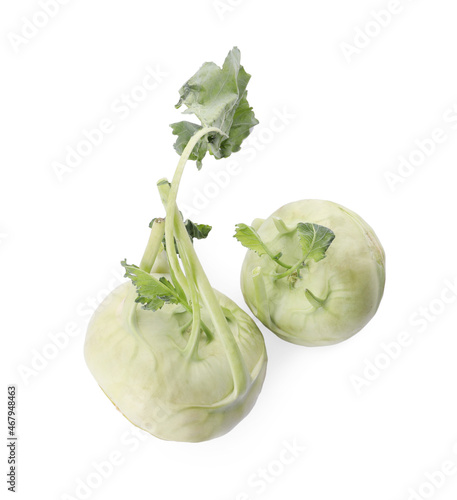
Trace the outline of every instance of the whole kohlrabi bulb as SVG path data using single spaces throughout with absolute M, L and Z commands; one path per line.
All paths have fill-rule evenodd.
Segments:
M 229 431 L 251 410 L 260 392 L 265 375 L 267 359 L 263 337 L 252 319 L 232 301 L 219 292 L 215 293 L 235 340 L 248 374 L 248 385 L 241 393 L 234 386 L 231 362 L 232 353 L 227 353 L 216 334 L 203 334 L 196 355 L 189 357 L 185 352 L 191 326 L 192 315 L 180 305 L 167 304 L 157 311 L 144 310 L 135 300 L 137 296 L 135 288 L 129 281 L 116 288 L 102 303 L 93 316 L 89 325 L 85 345 L 85 357 L 88 367 L 104 392 L 116 406 L 132 423 L 156 436 L 167 440 L 197 442 L 217 437 Z M 211 331 L 212 327 L 211 316 L 206 308 L 202 307 L 202 319 Z M 155 275 L 158 279 L 163 275 Z
M 334 344 L 349 338 L 362 329 L 376 313 L 383 294 L 385 281 L 385 255 L 382 247 L 372 228 L 357 214 L 333 202 L 318 200 L 304 200 L 285 205 L 272 214 L 268 219 L 254 221 L 247 243 L 238 238 L 245 246 L 259 250 L 248 250 L 241 271 L 241 287 L 246 303 L 261 322 L 280 337 L 294 343 L 309 346 L 318 346 Z M 293 272 L 278 264 L 278 260 L 293 269 L 293 264 L 303 258 L 303 239 L 309 243 L 311 236 L 305 232 L 307 228 L 315 232 L 322 242 L 320 250 L 319 241 L 313 243 L 320 253 L 316 260 L 309 258 Z M 252 239 L 255 231 L 270 255 Z M 277 277 L 289 273 L 286 277 Z

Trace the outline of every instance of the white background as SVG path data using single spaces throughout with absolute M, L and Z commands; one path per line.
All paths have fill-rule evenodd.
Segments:
M 395 2 L 370 0 L 284 1 L 256 0 L 152 1 L 74 0 L 60 6 L 47 25 L 39 1 L 1 2 L 1 169 L 0 226 L 2 354 L 2 430 L 6 446 L 7 384 L 17 384 L 18 436 L 18 498 L 56 500 L 75 498 L 113 499 L 140 498 L 219 500 L 277 499 L 350 500 L 452 499 L 457 494 L 457 431 L 456 292 L 447 291 L 447 282 L 456 283 L 456 123 L 457 85 L 455 0 L 402 0 L 394 13 L 370 24 L 376 12 L 395 7 Z M 159 178 L 172 176 L 177 160 L 169 123 L 183 119 L 175 108 L 179 87 L 207 60 L 220 64 L 233 45 L 241 48 L 243 65 L 252 76 L 248 97 L 261 123 L 238 156 L 239 172 L 226 178 L 227 161 L 205 160 L 201 173 L 189 162 L 178 200 L 186 215 L 215 227 L 210 237 L 196 246 L 212 284 L 245 308 L 238 283 L 244 250 L 232 237 L 235 224 L 266 216 L 285 203 L 305 198 L 330 199 L 358 212 L 376 231 L 387 253 L 387 286 L 379 312 L 362 332 L 338 346 L 311 349 L 287 344 L 262 327 L 270 357 L 264 390 L 251 414 L 226 436 L 200 445 L 165 442 L 136 431 L 101 392 L 82 359 L 85 329 L 92 305 L 115 283 L 123 257 L 138 263 L 146 243 L 150 218 L 164 214 L 154 185 Z M 112 119 L 114 129 L 77 167 L 58 178 L 52 164 L 64 161 L 68 146 L 73 148 L 104 119 Z M 143 83 L 147 67 L 167 74 L 129 113 L 114 112 L 117 100 Z M 430 138 L 438 127 L 447 137 L 419 166 L 398 174 L 399 157 L 414 154 L 418 142 Z M 393 361 L 381 345 L 395 342 L 403 331 L 412 339 Z M 301 447 L 289 465 L 281 465 L 285 443 Z M 368 363 L 377 364 L 361 391 L 354 386 L 354 376 L 365 377 Z M 116 463 L 100 478 L 95 466 L 114 458 Z M 1 489 L 6 491 L 6 450 L 3 446 Z M 357 37 L 358 52 L 349 57 L 342 50 Z M 401 176 L 393 186 L 385 179 L 388 172 Z M 46 25 L 35 30 L 23 27 L 33 20 Z M 67 345 L 55 351 L 50 335 Z M 278 128 L 277 113 L 290 116 Z M 447 476 L 435 473 L 448 461 Z M 219 188 L 209 174 L 219 175 Z M 360 30 L 371 31 L 365 40 Z

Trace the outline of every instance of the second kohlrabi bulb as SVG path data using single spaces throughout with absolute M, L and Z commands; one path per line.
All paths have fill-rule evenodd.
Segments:
M 246 303 L 257 318 L 266 326 L 280 337 L 293 343 L 308 346 L 320 346 L 334 344 L 349 338 L 362 329 L 376 313 L 383 295 L 385 280 L 385 255 L 381 244 L 373 230 L 359 215 L 333 202 L 318 200 L 304 200 L 284 205 L 265 220 L 255 220 L 252 226 L 272 255 L 280 256 L 280 261 L 284 263 L 300 261 L 302 248 L 295 229 L 299 223 L 317 224 L 332 231 L 335 236 L 322 259 L 317 262 L 309 259 L 301 269 L 285 278 L 276 278 L 285 270 L 268 255 L 248 250 L 241 271 L 241 286 Z

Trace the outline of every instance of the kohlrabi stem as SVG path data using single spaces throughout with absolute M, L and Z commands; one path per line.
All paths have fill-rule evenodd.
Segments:
M 200 338 L 201 326 L 201 311 L 199 297 L 197 288 L 195 284 L 195 278 L 193 269 L 186 254 L 183 249 L 182 244 L 179 239 L 177 242 L 181 258 L 188 281 L 192 311 L 192 327 L 190 336 L 187 344 L 184 353 L 188 358 L 196 359 L 198 352 L 198 347 Z
M 170 240 L 165 239 L 166 247 L 166 252 L 172 280 L 176 287 L 181 298 L 187 300 L 187 296 L 189 295 L 189 289 L 188 282 L 183 272 L 179 263 L 174 242 L 174 238 L 172 233 L 171 242 L 173 243 L 169 244 Z M 169 182 L 165 179 L 161 179 L 158 183 L 159 193 L 162 185 L 169 187 Z M 167 222 L 168 216 L 165 219 L 165 236 L 167 232 L 167 226 L 171 226 Z
M 176 259 L 177 267 L 177 271 L 182 275 L 182 279 L 186 282 L 186 287 L 190 296 L 191 303 L 189 306 L 187 294 L 183 298 L 183 305 L 188 312 L 194 316 L 193 309 L 196 308 L 200 309 L 200 306 L 197 289 L 197 296 L 193 296 L 192 289 L 194 286 L 194 282 L 190 282 L 185 278 L 193 275 L 193 271 L 188 263 L 188 259 L 182 260 L 186 271 L 186 276 L 183 274 L 177 257 L 176 249 L 173 245 L 172 251 Z M 170 183 L 165 179 L 161 179 L 157 184 L 161 200 L 166 208 L 170 189 Z M 214 336 L 206 324 L 201 318 L 199 313 L 200 320 L 194 322 L 196 326 L 200 323 L 201 328 L 209 341 L 213 340 Z M 198 334 L 191 335 L 192 340 L 197 345 L 200 337 L 198 331 Z M 170 269 L 170 273 L 174 284 L 176 282 L 175 275 L 172 269 Z M 194 349 L 186 347 L 187 352 L 191 351 L 193 355 Z M 180 247 L 180 242 L 176 241 L 177 246 Z M 170 252 L 166 253 L 169 258 Z M 185 255 L 184 251 L 181 255 Z
M 222 133 L 218 128 L 208 127 L 200 130 L 190 139 L 183 152 L 177 166 L 166 201 L 165 240 L 168 254 L 170 248 L 174 249 L 174 231 L 193 271 L 193 275 L 197 283 L 197 287 L 213 323 L 214 328 L 226 352 L 228 361 L 231 369 L 234 385 L 234 391 L 238 396 L 246 391 L 250 377 L 240 351 L 226 320 L 220 305 L 194 249 L 181 216 L 177 210 L 176 202 L 178 189 L 185 165 L 198 141 L 205 135 L 212 132 Z M 165 196 L 167 186 L 161 185 L 162 191 Z
M 279 257 L 268 254 L 277 264 L 286 269 L 290 269 L 291 267 L 290 265 L 286 264 L 285 263 L 281 261 Z
M 275 280 L 281 279 L 289 276 L 302 267 L 303 267 L 304 261 L 305 260 L 301 260 L 291 267 L 286 271 L 282 273 L 278 274 L 274 274 L 273 276 Z
M 174 262 L 170 262 L 174 266 L 177 262 L 177 258 L 174 251 L 173 229 L 175 216 L 177 195 L 180 183 L 186 163 L 198 141 L 207 134 L 213 132 L 224 133 L 216 127 L 208 127 L 200 129 L 196 134 L 193 135 L 184 149 L 177 166 L 173 177 L 166 207 L 165 240 L 166 242 L 167 252 Z M 176 256 L 176 262 L 174 259 Z
M 282 267 L 290 270 L 291 266 L 281 261 L 280 258 L 282 255 L 281 253 L 275 254 L 265 245 L 260 237 L 257 232 L 257 227 L 261 227 L 260 226 L 264 221 L 257 219 L 252 223 L 251 229 L 255 235 L 267 255 L 275 262 Z
M 229 327 L 221 307 L 205 273 L 187 233 L 184 223 L 178 213 L 175 217 L 175 223 L 177 231 L 177 237 L 182 242 L 183 249 L 192 265 L 198 288 L 204 303 L 212 320 L 214 328 L 226 352 L 234 383 L 234 390 L 237 395 L 243 394 L 246 390 L 250 376 L 238 346 Z
M 163 249 L 158 255 L 152 267 L 151 272 L 151 273 L 166 274 L 170 274 L 170 269 L 166 253 Z
M 178 266 L 173 266 L 169 259 L 169 268 L 171 277 L 179 296 L 183 302 L 187 302 L 187 297 L 189 293 L 189 289 L 187 281 L 178 263 Z M 167 258 L 170 255 L 167 250 Z
M 286 269 L 290 269 L 292 267 L 291 266 L 285 263 L 280 260 L 281 254 L 281 253 L 276 254 L 276 255 L 272 253 L 266 245 L 262 243 L 263 248 L 267 255 L 275 262 L 282 267 Z M 259 241 L 261 241 L 260 237 L 259 236 Z
M 161 251 L 163 251 L 163 240 L 165 229 L 165 220 L 161 218 L 156 218 L 153 223 L 147 246 L 140 264 L 140 269 L 150 273 L 154 265 L 157 261 L 158 256 Z M 169 271 L 173 279 L 176 283 L 176 288 L 180 297 L 186 300 L 186 293 L 184 288 L 187 284 L 184 277 L 180 283 L 175 275 L 172 267 Z
M 139 268 L 149 273 L 150 272 L 159 253 L 163 249 L 162 242 L 164 234 L 165 228 L 164 219 L 158 218 L 154 220 L 150 234 L 149 240 L 142 259 Z
M 309 289 L 305 289 L 305 294 L 308 300 L 312 306 L 316 309 L 318 309 L 324 306 L 326 302 L 327 298 L 325 299 L 319 299 L 321 298 L 315 296 Z

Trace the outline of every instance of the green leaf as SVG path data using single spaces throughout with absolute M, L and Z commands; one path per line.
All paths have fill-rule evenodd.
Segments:
M 250 76 L 240 64 L 240 51 L 236 47 L 231 50 L 226 58 L 222 68 L 211 62 L 205 63 L 192 78 L 185 83 L 180 90 L 180 99 L 176 107 L 186 106 L 185 114 L 194 114 L 200 121 L 203 127 L 216 127 L 220 129 L 222 133 L 212 133 L 202 138 L 195 147 L 190 158 L 197 161 L 197 165 L 200 169 L 202 159 L 208 151 L 218 159 L 230 156 L 234 152 L 239 151 L 243 140 L 249 135 L 252 129 L 258 122 L 247 100 L 247 87 Z M 202 127 L 187 121 L 172 124 L 173 134 L 178 136 L 174 146 L 177 152 L 181 154 L 191 137 Z
M 311 223 L 298 223 L 297 227 L 297 231 L 304 257 L 303 262 L 308 259 L 312 259 L 317 262 L 325 258 L 325 254 L 331 243 L 333 242 L 335 235 L 331 230 L 323 226 Z
M 192 244 L 194 239 L 205 239 L 209 234 L 213 227 L 208 225 L 202 224 L 194 224 L 191 220 L 187 219 L 184 223 Z M 148 224 L 151 229 L 154 223 L 157 218 L 155 218 Z M 164 248 L 166 251 L 166 241 L 164 235 L 162 242 Z M 179 256 L 179 252 L 175 240 L 175 245 L 176 251 Z
M 126 259 L 120 263 L 126 269 L 125 277 L 129 278 L 136 287 L 138 295 L 136 302 L 141 303 L 144 309 L 155 311 L 161 308 L 166 304 L 176 304 L 181 303 L 177 292 L 171 283 L 163 277 L 158 280 L 150 274 L 142 270 L 137 266 L 127 264 Z
M 176 152 L 180 155 L 182 154 L 189 140 L 196 132 L 203 127 L 187 121 L 181 121 L 183 122 L 174 123 L 170 125 L 172 129 L 172 133 L 178 137 L 174 145 Z M 199 169 L 201 168 L 201 162 L 207 151 L 207 142 L 203 139 L 197 143 L 189 157 L 190 160 L 195 160 Z
M 234 236 L 241 244 L 247 248 L 256 252 L 260 256 L 267 254 L 273 261 L 285 268 L 290 268 L 290 266 L 280 260 L 283 254 L 280 252 L 275 254 L 267 247 L 258 234 L 254 228 L 241 223 L 236 225 L 236 231 Z
M 187 219 L 184 223 L 186 229 L 192 244 L 194 239 L 205 239 L 208 235 L 212 228 L 213 227 L 208 225 L 202 224 L 194 224 L 191 220 Z M 162 242 L 165 250 L 166 250 L 166 242 L 165 235 Z M 175 245 L 176 253 L 179 255 L 178 247 L 175 239 Z
M 275 255 L 262 240 L 254 228 L 243 224 L 237 224 L 234 237 L 244 246 L 249 249 L 256 252 L 260 256 L 267 254 L 274 261 L 282 267 L 286 269 L 286 271 L 275 273 L 274 279 L 280 279 L 288 277 L 294 277 L 290 284 L 294 285 L 297 278 L 300 278 L 300 268 L 305 266 L 306 260 L 311 259 L 317 262 L 325 257 L 325 253 L 335 237 L 334 233 L 330 229 L 316 224 L 306 223 L 298 223 L 296 229 L 289 229 L 282 220 L 278 218 L 274 218 L 274 222 L 279 234 L 290 234 L 297 231 L 303 255 L 303 257 L 292 266 L 282 261 L 283 252 L 280 252 Z
M 191 220 L 187 219 L 184 224 L 188 233 L 192 243 L 194 238 L 199 240 L 201 239 L 205 239 L 208 235 L 212 228 L 213 227 L 208 225 L 202 224 L 194 224 Z
M 245 247 L 256 252 L 260 256 L 265 255 L 265 254 L 269 255 L 270 253 L 258 234 L 253 228 L 245 224 L 241 223 L 236 225 L 236 231 L 234 237 Z

